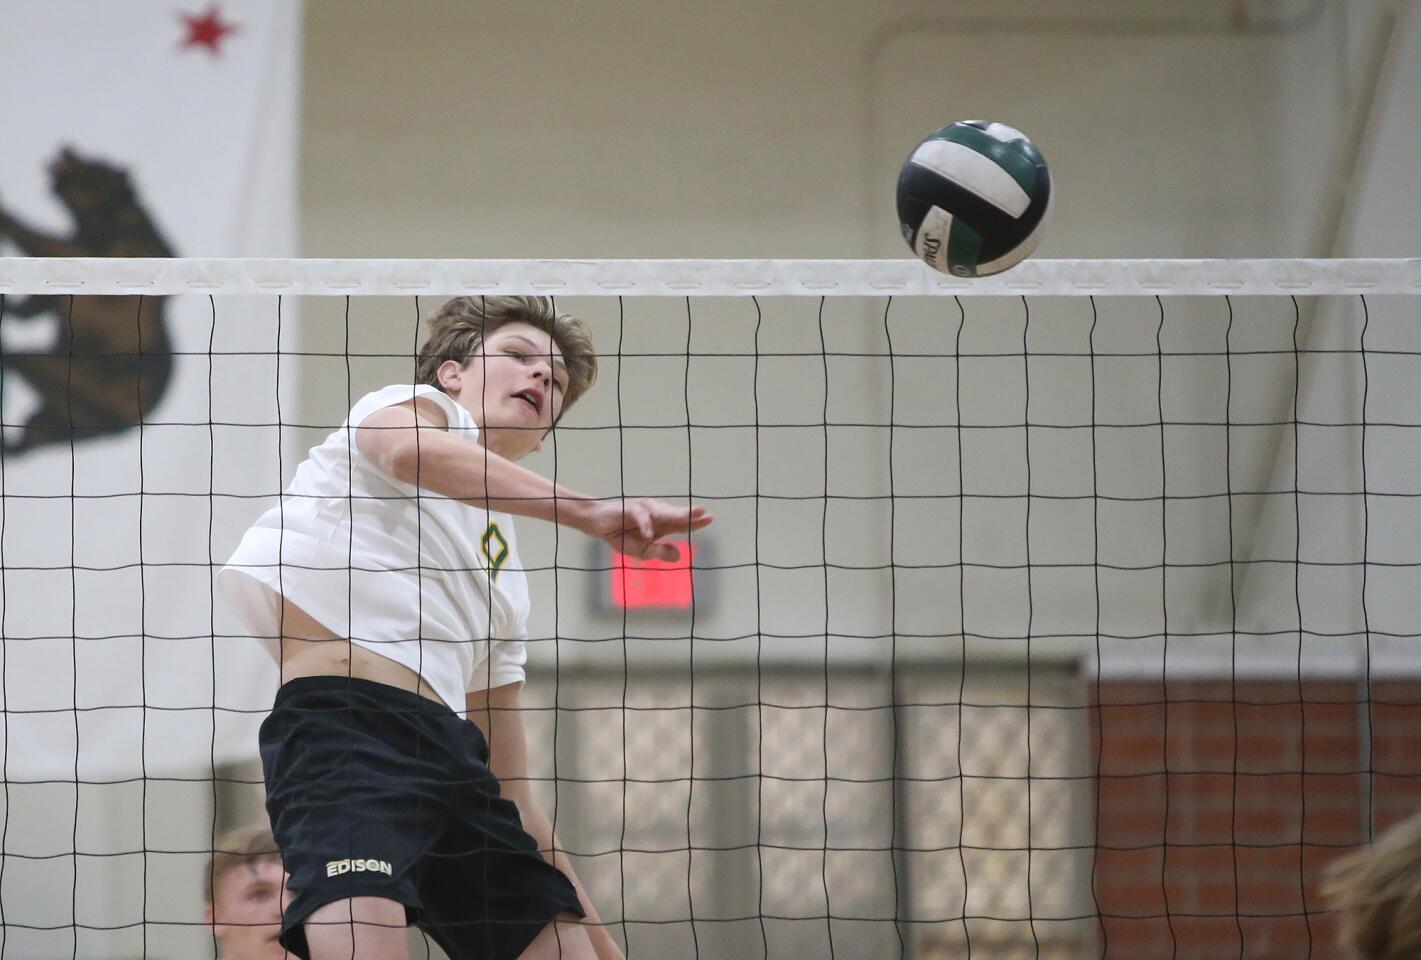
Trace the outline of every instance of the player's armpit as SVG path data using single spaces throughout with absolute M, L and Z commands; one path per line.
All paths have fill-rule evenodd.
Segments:
M 380 409 L 369 415 L 356 427 L 354 440 L 359 453 L 389 476 L 401 478 L 400 465 L 417 455 L 420 430 L 447 431 L 448 419 L 444 410 L 435 402 L 424 398 L 415 399 Z

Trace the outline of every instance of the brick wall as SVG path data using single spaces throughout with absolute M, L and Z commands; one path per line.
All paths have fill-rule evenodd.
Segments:
M 1334 927 L 1317 890 L 1322 871 L 1330 861 L 1368 838 L 1370 817 L 1378 830 L 1421 807 L 1421 680 L 1373 682 L 1369 705 L 1358 683 L 1315 681 L 1131 681 L 1101 681 L 1091 717 L 1093 751 L 1099 766 L 1095 891 L 1100 904 L 1105 956 L 1122 960 L 1211 960 L 1234 957 L 1276 960 L 1337 958 Z

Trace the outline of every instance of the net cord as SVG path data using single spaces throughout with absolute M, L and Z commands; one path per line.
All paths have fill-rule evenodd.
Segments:
M 998 276 L 968 279 L 937 273 L 915 260 L 337 260 L 92 258 L 0 258 L 0 294 L 157 295 L 179 294 L 357 296 L 543 294 L 565 296 L 983 296 L 1372 295 L 1421 293 L 1421 259 L 1091 260 L 1029 260 Z

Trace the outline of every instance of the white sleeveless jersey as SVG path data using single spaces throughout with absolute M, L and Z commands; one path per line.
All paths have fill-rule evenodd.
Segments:
M 355 429 L 376 410 L 426 396 L 446 411 L 450 433 L 476 441 L 479 429 L 467 411 L 432 385 L 392 385 L 365 395 L 352 409 L 346 423 L 310 451 L 277 505 L 257 519 L 217 577 L 221 591 L 252 633 L 264 641 L 274 657 L 279 655 L 281 595 L 336 634 L 415 671 L 456 711 L 463 712 L 465 692 L 523 681 L 529 604 L 526 576 L 519 560 L 511 516 L 486 511 L 394 479 L 364 457 L 355 445 Z

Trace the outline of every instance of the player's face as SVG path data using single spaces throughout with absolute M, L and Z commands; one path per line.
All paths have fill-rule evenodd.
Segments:
M 474 357 L 462 372 L 462 388 L 456 398 L 480 426 L 485 444 L 492 450 L 515 461 L 540 448 L 543 437 L 561 413 L 569 377 L 560 348 L 547 332 L 529 324 L 519 322 L 502 325 L 484 340 L 482 355 Z
M 280 862 L 274 859 L 264 859 L 238 865 L 220 878 L 214 891 L 211 920 L 223 960 L 280 960 L 287 954 L 278 941 L 282 914 L 285 876 Z

